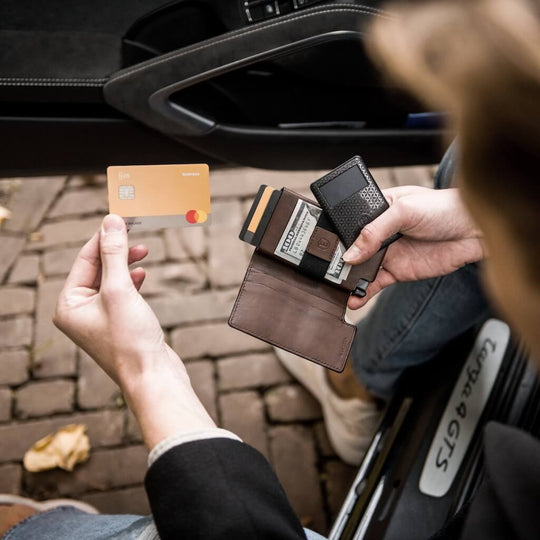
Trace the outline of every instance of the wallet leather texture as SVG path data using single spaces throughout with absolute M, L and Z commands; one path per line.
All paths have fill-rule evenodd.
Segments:
M 303 275 L 291 267 L 256 250 L 253 255 L 232 311 L 229 321 L 230 326 L 262 340 L 338 372 L 344 369 L 356 331 L 355 326 L 345 322 L 344 318 L 349 292 Z

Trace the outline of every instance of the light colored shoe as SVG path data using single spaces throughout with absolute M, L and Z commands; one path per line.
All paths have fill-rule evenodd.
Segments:
M 321 403 L 325 425 L 330 441 L 337 455 L 345 462 L 351 465 L 359 465 L 375 433 L 381 418 L 382 413 L 375 404 L 358 398 L 346 399 L 341 398 L 333 391 L 328 382 L 325 368 L 281 349 L 275 348 L 275 352 L 283 366 Z
M 87 513 L 94 514 L 99 514 L 99 512 L 96 508 L 89 504 L 81 501 L 70 499 L 54 499 L 43 501 L 37 501 L 32 499 L 10 494 L 0 494 L 0 505 L 24 505 L 41 512 L 47 511 L 62 506 L 71 506 Z

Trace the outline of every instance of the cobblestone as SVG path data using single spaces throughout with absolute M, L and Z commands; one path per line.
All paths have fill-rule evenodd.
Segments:
M 36 325 L 33 355 L 33 374 L 37 377 L 44 377 L 68 375 L 75 375 L 76 367 L 75 359 L 76 345 L 54 326 L 52 319 L 58 296 L 64 284 L 64 279 L 44 281 L 38 288 L 38 300 L 36 316 Z
M 107 194 L 103 189 L 89 188 L 73 191 L 67 191 L 59 198 L 48 215 L 49 218 L 56 218 L 84 214 L 100 213 L 104 214 L 108 213 L 108 205 Z
M 45 224 L 32 236 L 29 246 L 33 249 L 43 249 L 64 244 L 77 244 L 81 245 L 90 239 L 98 229 L 102 221 L 102 217 L 89 217 L 91 218 L 74 219 Z
M 144 244 L 148 249 L 148 255 L 140 264 L 144 265 L 161 262 L 165 260 L 166 256 L 165 246 L 163 238 L 160 236 L 134 236 L 130 238 L 129 245 L 132 246 L 140 244 Z
M 147 453 L 144 445 L 137 445 L 118 449 L 93 451 L 88 461 L 75 467 L 73 471 L 69 472 L 58 469 L 36 473 L 24 473 L 26 490 L 33 496 L 40 498 L 47 498 L 62 497 L 67 495 L 76 496 L 85 492 L 97 490 L 101 491 L 141 483 L 147 468 Z
M 133 413 L 128 409 L 126 410 L 125 429 L 125 437 L 128 442 L 142 442 L 143 440 L 142 434 L 138 423 Z
M 253 387 L 269 386 L 290 381 L 291 377 L 281 365 L 273 352 L 271 353 L 255 354 L 231 357 L 220 360 L 217 362 L 219 386 L 220 390 L 229 390 Z
M 67 424 L 78 423 L 85 424 L 92 448 L 117 445 L 122 442 L 123 422 L 123 411 L 104 410 L 97 412 L 57 416 L 47 419 L 13 423 L 0 426 L 0 439 L 2 443 L 0 454 L 0 462 L 22 460 L 23 455 L 37 440 Z
M 15 411 L 17 417 L 23 418 L 54 415 L 53 414 L 67 412 L 73 409 L 75 385 L 73 381 L 65 380 L 58 380 L 54 381 L 43 381 L 30 383 L 19 389 L 16 394 L 16 404 Z
M 68 178 L 68 188 L 75 188 L 101 185 L 103 187 L 106 183 L 106 175 L 89 175 L 75 175 Z
M 425 187 L 433 187 L 433 173 L 428 167 L 420 166 L 409 166 L 405 167 L 399 167 L 392 169 L 395 185 L 417 185 Z
M 222 427 L 236 433 L 244 442 L 253 446 L 263 454 L 268 457 L 268 447 L 265 429 L 264 409 L 262 400 L 256 392 L 249 391 L 220 395 L 219 402 L 222 419 Z
M 198 259 L 203 257 L 206 252 L 206 243 L 205 228 L 201 227 L 192 227 L 188 228 L 166 229 L 164 236 L 167 255 L 169 259 L 175 260 Z
M 201 290 L 207 284 L 207 272 L 206 265 L 201 261 L 197 264 L 191 262 L 183 263 L 167 263 L 157 266 L 146 267 L 143 260 L 143 265 L 146 270 L 146 277 L 141 291 L 145 296 L 158 295 L 170 295 L 176 293 L 189 293 Z
M 24 237 L 8 235 L 0 233 L 0 244 L 2 251 L 2 257 L 0 257 L 0 283 L 3 281 L 8 271 L 11 267 L 26 244 L 26 240 Z
M 211 291 L 198 294 L 189 295 L 171 294 L 167 296 L 161 296 L 148 299 L 148 302 L 156 314 L 162 326 L 169 327 L 190 323 L 199 322 L 203 322 L 228 318 L 230 314 L 237 293 L 236 289 L 227 291 Z
M 209 247 L 208 270 L 211 284 L 215 287 L 224 287 L 241 284 L 247 268 L 248 259 L 242 242 L 238 241 L 238 229 L 221 229 L 212 231 L 209 241 Z
M 212 221 L 210 226 L 210 230 L 226 228 L 235 228 L 239 231 L 244 219 L 244 214 L 242 206 L 239 200 L 231 200 L 229 201 L 219 201 L 212 204 Z
M 322 418 L 322 411 L 317 401 L 302 387 L 298 385 L 287 385 L 278 387 L 270 390 L 265 393 L 265 401 L 271 419 L 279 422 L 302 421 L 316 420 Z
M 247 168 L 240 169 L 224 169 L 213 172 L 210 176 L 210 185 L 213 198 L 238 196 L 241 197 L 253 197 L 257 192 L 261 184 L 265 184 L 270 185 L 278 189 L 285 186 L 296 191 L 302 189 L 309 188 L 310 183 L 327 173 L 329 171 L 272 171 Z
M 393 174 L 393 169 L 389 168 L 374 168 L 369 170 L 371 171 L 373 177 L 381 189 L 386 189 L 391 187 L 395 185 L 396 180 Z
M 195 358 L 207 356 L 213 357 L 231 355 L 244 352 L 264 350 L 270 348 L 267 344 L 230 327 L 225 323 L 212 323 L 198 326 L 176 329 L 171 334 L 171 339 L 173 347 L 183 359 Z
M 10 274 L 8 283 L 13 284 L 33 284 L 37 281 L 39 274 L 39 261 L 40 259 L 38 255 L 31 254 L 27 255 L 23 255 L 18 258 Z
M 358 468 L 347 465 L 340 461 L 330 461 L 325 464 L 326 482 L 326 489 L 329 507 L 332 521 L 336 518 L 353 481 L 358 472 Z
M 0 388 L 0 422 L 8 421 L 11 417 L 12 399 L 12 391 L 8 388 Z
M 301 426 L 279 426 L 270 428 L 269 435 L 272 460 L 276 472 L 293 507 L 304 525 L 318 532 L 326 532 L 326 520 L 324 514 L 321 510 L 322 506 L 322 497 L 320 481 L 316 465 L 316 453 L 311 430 Z
M 13 347 L 30 346 L 32 339 L 33 319 L 27 316 L 23 316 L 11 319 L 0 320 L 0 335 L 2 339 L 1 345 L 5 347 Z
M 22 349 L 20 350 L 6 351 L 0 352 L 0 385 L 17 385 L 26 381 L 29 375 L 28 370 L 30 363 L 30 357 L 27 350 Z
M 335 457 L 335 452 L 329 440 L 328 435 L 323 422 L 318 422 L 314 427 L 314 433 L 317 446 L 318 450 L 323 457 Z
M 35 303 L 35 293 L 33 289 L 25 287 L 11 287 L 7 288 L 0 288 L 0 316 L 13 315 L 28 313 L 33 311 Z
M 71 268 L 80 249 L 80 246 L 72 248 L 56 249 L 45 251 L 42 258 L 43 271 L 45 276 L 62 275 L 67 275 Z
M 6 464 L 1 466 L 0 467 L 0 493 L 19 495 L 20 494 L 22 474 L 22 467 L 17 464 Z
M 38 226 L 52 202 L 63 187 L 65 183 L 65 177 L 48 177 L 46 178 L 29 178 L 21 181 L 19 189 L 15 190 L 8 204 L 8 208 L 12 211 L 12 215 L 10 219 L 6 220 L 3 228 L 6 230 L 30 233 Z

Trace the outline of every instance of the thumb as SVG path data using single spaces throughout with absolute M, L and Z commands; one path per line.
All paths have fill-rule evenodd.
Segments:
M 104 219 L 102 223 L 100 239 L 100 248 L 102 268 L 102 274 L 101 283 L 102 287 L 109 290 L 120 289 L 126 290 L 128 288 L 133 286 L 128 267 L 128 249 L 127 232 L 125 224 L 122 218 L 114 214 L 109 214 Z
M 347 250 L 343 256 L 343 260 L 348 263 L 355 264 L 362 262 L 368 259 L 378 252 L 384 241 L 400 231 L 403 227 L 403 216 L 398 204 L 394 204 L 374 220 L 365 226 L 362 230 L 352 246 Z

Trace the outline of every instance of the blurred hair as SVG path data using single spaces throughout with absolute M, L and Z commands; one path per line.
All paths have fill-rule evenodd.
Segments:
M 461 166 L 460 175 L 467 188 L 507 219 L 507 224 L 523 254 L 529 276 L 536 284 L 540 284 L 538 265 L 540 258 L 540 185 L 538 167 L 540 152 L 540 27 L 535 0 L 452 0 L 423 3 L 389 5 L 388 11 L 395 13 L 395 17 L 377 20 L 371 29 L 368 45 L 371 56 L 387 74 L 434 109 L 451 112 L 459 138 Z

